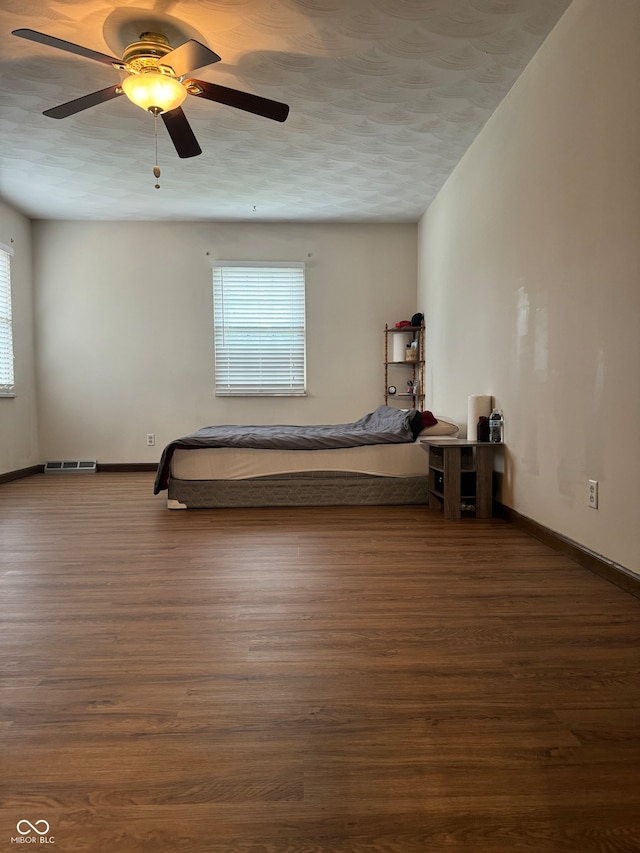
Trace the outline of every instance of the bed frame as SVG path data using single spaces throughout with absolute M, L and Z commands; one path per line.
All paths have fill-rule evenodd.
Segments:
M 296 506 L 355 505 L 391 505 L 428 504 L 428 477 L 387 477 L 345 472 L 322 472 L 276 475 L 243 480 L 185 480 L 169 478 L 167 506 L 171 509 L 237 507 Z

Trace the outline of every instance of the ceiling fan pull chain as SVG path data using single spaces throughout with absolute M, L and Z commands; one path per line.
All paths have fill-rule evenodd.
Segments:
M 158 118 L 158 112 L 154 110 L 154 124 L 155 146 L 155 164 L 153 168 L 153 174 L 156 179 L 155 188 L 160 190 L 160 185 L 159 181 L 161 172 L 158 163 L 158 134 L 157 130 Z

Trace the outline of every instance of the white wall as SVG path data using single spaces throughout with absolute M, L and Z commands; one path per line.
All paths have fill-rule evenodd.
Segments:
M 635 0 L 576 0 L 482 132 L 419 224 L 419 301 L 427 316 L 429 369 L 435 410 L 451 413 L 465 424 L 467 396 L 474 393 L 492 393 L 505 412 L 507 449 L 500 497 L 507 506 L 633 571 L 640 572 L 640 527 L 638 523 L 640 390 L 640 122 L 637 81 L 640 77 L 640 4 Z M 586 505 L 587 479 L 600 481 L 600 507 L 596 512 Z
M 23 469 L 38 464 L 37 423 L 33 310 L 31 224 L 29 220 L 0 201 L 0 242 L 13 247 L 15 253 L 11 260 L 13 333 L 14 341 L 14 369 L 16 389 L 16 396 L 12 398 L 0 397 L 0 474 Z
M 417 225 L 375 225 L 47 222 L 34 224 L 38 334 L 39 423 L 41 460 L 95 458 L 101 463 L 156 462 L 160 445 L 210 423 L 308 423 L 350 421 L 383 403 L 383 324 L 408 317 L 415 311 L 417 242 Z M 308 398 L 215 398 L 213 391 L 212 287 L 211 262 L 213 258 L 244 260 L 303 260 L 307 265 Z M 155 432 L 157 448 L 146 448 L 145 436 Z

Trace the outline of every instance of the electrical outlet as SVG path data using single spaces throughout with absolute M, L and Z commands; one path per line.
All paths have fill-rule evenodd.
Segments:
M 598 509 L 598 480 L 589 480 L 588 485 L 587 498 L 589 507 L 594 509 Z
M 147 446 L 155 446 L 155 434 L 151 433 L 150 433 L 146 435 L 147 441 Z

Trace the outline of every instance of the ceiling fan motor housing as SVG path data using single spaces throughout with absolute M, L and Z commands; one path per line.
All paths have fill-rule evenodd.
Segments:
M 125 48 L 122 59 L 124 67 L 131 73 L 140 73 L 149 67 L 162 73 L 173 74 L 173 69 L 159 64 L 159 60 L 173 50 L 166 37 L 158 33 L 150 32 L 141 33 L 140 40 L 132 43 Z

